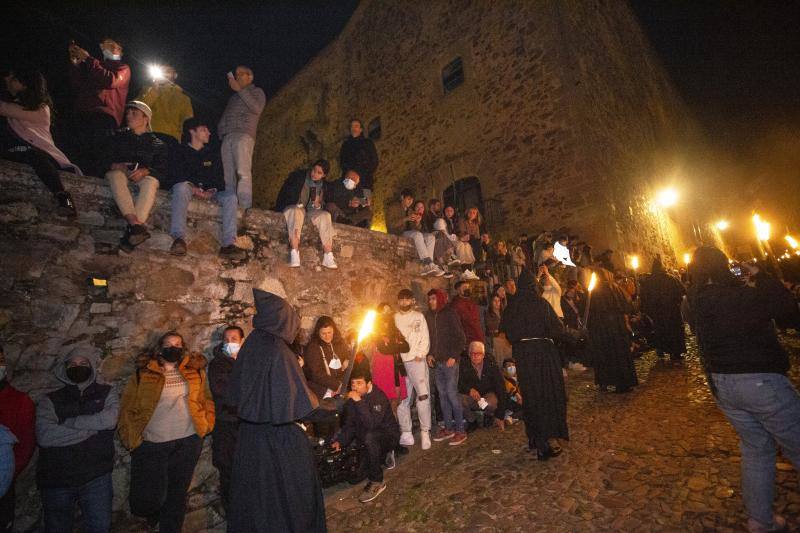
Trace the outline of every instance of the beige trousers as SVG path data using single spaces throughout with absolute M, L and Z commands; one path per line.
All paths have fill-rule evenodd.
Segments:
M 313 209 L 307 212 L 304 208 L 296 206 L 290 206 L 283 211 L 287 226 L 288 233 L 290 237 L 295 237 L 299 239 L 306 215 L 316 228 L 318 232 L 323 246 L 328 248 L 332 246 L 335 234 L 331 216 L 329 212 L 322 209 Z
M 159 185 L 159 181 L 150 175 L 143 178 L 136 184 L 139 190 L 136 198 L 135 203 L 129 188 L 129 180 L 126 174 L 119 170 L 109 170 L 105 175 L 110 187 L 113 198 L 123 216 L 134 215 L 144 224 L 147 220 L 154 204 Z

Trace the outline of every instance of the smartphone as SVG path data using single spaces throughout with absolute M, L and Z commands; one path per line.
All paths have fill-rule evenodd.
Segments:
M 230 71 L 228 72 L 227 73 L 227 77 L 232 80 L 235 79 L 234 73 Z

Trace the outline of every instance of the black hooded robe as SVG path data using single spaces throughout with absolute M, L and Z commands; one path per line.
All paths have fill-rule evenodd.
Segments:
M 653 336 L 650 340 L 654 348 L 675 358 L 680 357 L 686 350 L 684 323 L 681 313 L 681 306 L 685 289 L 679 280 L 667 273 L 663 269 L 658 269 L 654 266 L 652 274 L 641 281 L 641 297 L 642 311 L 653 320 Z
M 238 441 L 232 469 L 230 512 L 228 518 L 228 533 L 304 532 L 326 532 L 324 500 L 311 446 L 305 433 L 296 423 L 318 406 L 318 400 L 308 388 L 295 354 L 287 346 L 295 339 L 301 321 L 291 306 L 279 296 L 256 289 L 254 294 L 257 313 L 253 320 L 254 329 L 244 343 L 238 355 L 231 377 L 227 402 L 236 408 L 240 419 Z
M 512 344 L 512 352 L 516 365 L 523 405 L 523 418 L 530 448 L 544 451 L 547 446 L 547 440 L 553 438 L 569 439 L 567 420 L 567 399 L 559 352 L 553 341 L 558 339 L 564 334 L 564 327 L 548 302 L 541 298 L 536 290 L 534 277 L 526 268 L 520 275 L 518 283 L 519 288 L 514 298 L 510 299 L 503 315 L 500 327 Z
M 625 315 L 632 312 L 631 304 L 619 287 L 602 281 L 591 296 L 590 310 L 588 319 L 589 347 L 595 374 L 595 383 L 603 388 L 613 385 L 620 392 L 629 390 L 639 384 L 631 351 L 631 335 L 627 327 Z

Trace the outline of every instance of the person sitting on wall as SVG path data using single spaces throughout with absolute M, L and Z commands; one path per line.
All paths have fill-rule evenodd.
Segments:
M 283 213 L 287 226 L 290 248 L 289 266 L 295 268 L 300 266 L 299 244 L 304 221 L 307 216 L 318 231 L 324 252 L 322 266 L 329 269 L 338 269 L 333 254 L 333 239 L 335 235 L 331 213 L 324 209 L 325 203 L 325 177 L 331 168 L 327 160 L 319 159 L 308 169 L 297 170 L 289 174 L 278 195 L 274 210 Z
M 191 199 L 196 198 L 207 201 L 212 199 L 221 205 L 222 231 L 220 257 L 233 260 L 244 260 L 247 252 L 235 246 L 237 231 L 237 215 L 238 199 L 235 191 L 228 191 L 222 175 L 222 168 L 218 150 L 208 146 L 211 134 L 206 122 L 197 118 L 190 118 L 184 124 L 185 137 L 186 143 L 176 147 L 170 158 L 170 176 L 161 183 L 162 188 L 171 190 L 171 216 L 170 233 L 174 240 L 169 252 L 180 257 L 187 253 L 186 235 L 187 227 L 187 213 Z
M 153 113 L 145 103 L 131 100 L 127 105 L 125 116 L 127 128 L 119 131 L 111 139 L 109 151 L 106 158 L 108 162 L 105 177 L 109 184 L 114 201 L 128 224 L 126 231 L 120 243 L 120 249 L 129 252 L 149 238 L 150 234 L 145 225 L 155 201 L 160 181 L 166 177 L 168 162 L 168 151 L 166 145 L 151 132 L 150 121 Z M 136 184 L 139 190 L 135 203 L 129 189 L 129 182 Z
M 351 119 L 350 124 L 350 136 L 342 143 L 339 158 L 343 179 L 349 170 L 354 170 L 361 178 L 361 184 L 367 198 L 371 198 L 374 187 L 374 176 L 379 163 L 378 155 L 373 141 L 364 135 L 362 122 L 358 119 Z
M 405 189 L 401 192 L 399 204 L 388 207 L 386 215 L 387 225 L 390 233 L 411 239 L 414 243 L 419 258 L 421 262 L 421 275 L 443 276 L 445 272 L 434 263 L 433 258 L 435 243 L 434 234 L 422 232 L 422 215 L 414 211 L 414 193 L 409 189 Z
M 337 451 L 355 441 L 362 445 L 361 464 L 367 473 L 368 482 L 359 498 L 359 502 L 366 503 L 375 499 L 386 489 L 382 468 L 385 463 L 388 470 L 395 467 L 394 448 L 399 445 L 400 429 L 397 420 L 392 411 L 390 403 L 385 394 L 377 387 L 373 385 L 371 376 L 368 372 L 354 372 L 350 381 L 351 387 L 344 408 L 345 424 L 332 443 L 332 447 Z
M 111 528 L 113 489 L 112 480 L 115 452 L 113 435 L 119 412 L 119 397 L 110 385 L 97 383 L 94 365 L 89 358 L 73 351 L 55 367 L 54 374 L 64 386 L 43 396 L 39 401 L 36 413 L 36 435 L 40 450 L 37 466 L 37 484 L 42 497 L 45 532 L 72 531 L 75 504 L 80 505 L 84 531 L 108 532 Z
M 504 430 L 505 404 L 505 385 L 503 377 L 493 358 L 486 358 L 484 343 L 475 340 L 469 344 L 469 364 L 461 364 L 459 372 L 458 389 L 463 408 L 464 416 L 468 423 L 475 425 L 479 411 L 484 413 L 484 424 L 488 425 L 490 417 L 494 417 L 494 423 L 500 430 Z
M 360 176 L 355 170 L 348 170 L 343 179 L 325 183 L 326 210 L 330 212 L 334 222 L 360 227 L 369 228 L 372 219 L 371 198 L 365 194 L 365 190 L 360 184 Z
M 220 494 L 223 508 L 227 514 L 230 504 L 230 484 L 233 459 L 236 446 L 239 421 L 235 408 L 225 403 L 228 391 L 228 385 L 235 361 L 244 339 L 244 333 L 241 327 L 234 325 L 228 325 L 223 332 L 223 342 L 219 343 L 213 350 L 214 357 L 209 364 L 208 369 L 209 385 L 216 408 L 216 417 L 215 424 L 212 434 L 212 462 L 219 472 Z

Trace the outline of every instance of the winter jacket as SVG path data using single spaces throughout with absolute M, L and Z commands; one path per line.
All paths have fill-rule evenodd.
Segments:
M 187 181 L 204 190 L 213 189 L 220 191 L 225 190 L 225 185 L 219 149 L 210 148 L 208 144 L 198 151 L 189 144 L 182 144 L 169 151 L 169 164 L 168 175 L 160 183 L 160 188 L 170 190 L 175 184 Z
M 385 212 L 385 217 L 388 233 L 395 235 L 401 235 L 409 229 L 408 224 L 409 224 L 405 219 L 408 215 L 410 208 L 404 209 L 400 203 L 393 203 L 387 206 Z
M 458 393 L 468 395 L 471 389 L 475 389 L 480 393 L 481 397 L 485 397 L 489 392 L 494 393 L 498 401 L 497 409 L 495 411 L 495 418 L 504 419 L 505 409 L 505 381 L 501 372 L 492 357 L 485 357 L 483 363 L 481 376 L 479 377 L 471 361 L 467 358 L 460 363 L 459 370 Z
M 360 177 L 359 184 L 364 188 L 372 190 L 374 185 L 374 175 L 377 169 L 379 161 L 377 152 L 373 140 L 366 138 L 363 134 L 358 137 L 349 136 L 343 143 L 340 150 L 339 159 L 343 177 L 348 170 L 353 170 L 358 173 Z
M 255 139 L 257 131 L 258 121 L 266 102 L 265 91 L 251 84 L 231 96 L 218 124 L 218 135 L 221 140 L 226 134 L 237 133 L 245 134 Z
M 307 179 L 310 173 L 309 169 L 301 169 L 290 173 L 279 191 L 273 211 L 282 212 L 288 207 L 302 204 L 304 206 L 309 202 L 309 197 L 303 198 L 304 187 Z M 326 187 L 324 181 L 322 184 L 323 197 L 321 204 L 324 208 L 326 195 L 325 192 Z
M 56 488 L 79 487 L 113 470 L 115 452 L 112 432 L 116 426 L 119 412 L 119 398 L 109 385 L 97 383 L 94 366 L 90 378 L 81 383 L 75 383 L 67 377 L 65 364 L 72 355 L 67 355 L 55 366 L 54 374 L 65 386 L 42 397 L 37 405 L 36 418 L 36 431 L 40 452 L 37 464 L 37 483 L 40 488 Z
M 458 315 L 461 321 L 463 331 L 466 336 L 466 345 L 473 341 L 477 341 L 484 342 L 485 338 L 483 330 L 481 326 L 480 313 L 477 305 L 472 299 L 462 297 L 458 295 L 453 298 L 450 305 Z
M 49 106 L 45 105 L 35 110 L 27 110 L 15 103 L 0 102 L 0 116 L 7 117 L 9 126 L 12 132 L 24 142 L 46 153 L 55 160 L 59 167 L 69 169 L 82 176 L 81 170 L 69 160 L 67 156 L 56 146 L 50 131 L 51 121 L 51 111 Z
M 35 431 L 35 407 L 29 396 L 11 386 L 6 378 L 0 382 L 0 423 L 8 428 L 14 435 L 18 442 L 14 447 L 15 469 L 15 476 L 20 474 L 31 460 L 36 446 Z
M 791 293 L 780 285 L 757 279 L 755 288 L 736 284 L 708 284 L 697 288 L 690 302 L 699 345 L 707 371 L 714 373 L 732 374 L 749 373 L 773 373 L 786 374 L 789 368 L 789 357 L 778 340 L 773 320 L 791 322 L 797 315 L 797 305 Z
M 131 75 L 130 66 L 118 60 L 99 60 L 89 56 L 85 61 L 70 67 L 70 76 L 73 89 L 76 93 L 74 104 L 76 115 L 101 112 L 110 115 L 116 120 L 117 126 L 122 124 Z
M 215 406 L 215 422 L 238 422 L 238 417 L 235 408 L 225 403 L 228 392 L 228 386 L 233 367 L 235 360 L 227 355 L 222 349 L 224 343 L 220 343 L 213 350 L 214 357 L 208 365 L 208 382 Z
M 105 168 L 110 168 L 112 163 L 138 163 L 140 167 L 145 167 L 149 169 L 149 175 L 159 180 L 166 179 L 168 167 L 168 149 L 165 143 L 154 134 L 150 132 L 145 132 L 140 135 L 136 134 L 127 127 L 116 132 L 109 140 L 109 146 L 106 156 Z
M 430 342 L 429 332 L 426 320 L 423 314 L 417 311 L 413 310 L 406 313 L 397 312 L 394 316 L 395 325 L 406 340 L 410 348 L 408 352 L 401 353 L 401 358 L 405 363 L 418 357 L 424 358 L 429 354 Z
M 325 395 L 328 389 L 335 393 L 339 390 L 346 370 L 345 365 L 350 355 L 350 351 L 343 339 L 334 339 L 333 343 L 327 344 L 316 338 L 309 341 L 305 348 L 303 356 L 304 364 L 303 370 L 310 388 L 321 400 Z M 339 369 L 330 368 L 334 352 L 338 357 L 341 365 Z
M 137 99 L 147 104 L 152 110 L 151 126 L 154 132 L 167 134 L 181 142 L 183 131 L 183 125 L 186 120 L 193 117 L 194 113 L 190 99 L 180 86 L 171 83 L 158 85 L 154 84 L 142 90 Z
M 165 380 L 163 371 L 154 355 L 145 354 L 136 359 L 136 372 L 129 380 L 122 394 L 118 430 L 123 445 L 130 450 L 137 448 L 143 441 L 143 434 L 157 406 Z M 192 353 L 184 356 L 177 368 L 189 385 L 188 407 L 196 432 L 202 438 L 213 430 L 215 418 L 215 407 L 210 390 L 205 369 L 207 365 L 205 357 L 198 353 Z
M 458 361 L 466 346 L 466 336 L 457 313 L 452 307 L 442 304 L 440 310 L 438 305 L 436 311 L 427 310 L 425 316 L 430 336 L 430 345 L 429 354 L 433 356 L 437 362 L 443 363 L 452 357 Z
M 368 431 L 380 430 L 395 436 L 399 443 L 400 431 L 398 422 L 393 413 L 390 402 L 386 396 L 378 387 L 371 385 L 371 390 L 357 402 L 351 399 L 344 404 L 344 417 L 345 423 L 336 439 L 343 447 L 347 447 L 354 439 L 363 444 Z
M 353 198 L 364 199 L 364 188 L 360 183 L 352 190 L 348 190 L 341 179 L 333 181 L 325 182 L 324 187 L 324 196 L 327 202 L 332 202 L 338 206 L 341 210 L 350 210 L 350 202 Z

